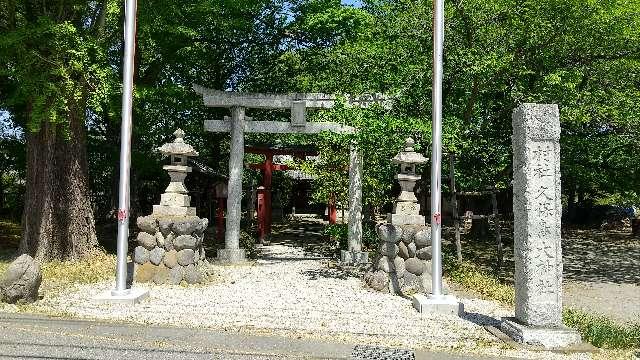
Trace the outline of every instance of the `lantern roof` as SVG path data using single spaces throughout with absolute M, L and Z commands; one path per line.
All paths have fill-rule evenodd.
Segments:
M 425 158 L 422 154 L 415 152 L 413 147 L 416 142 L 411 138 L 407 138 L 405 141 L 405 146 L 404 150 L 398 153 L 391 161 L 395 164 L 422 164 L 427 162 L 427 158 Z
M 167 143 L 158 148 L 157 150 L 166 156 L 172 155 L 193 156 L 197 156 L 199 155 L 192 146 L 184 142 L 184 137 L 185 133 L 181 129 L 177 129 L 173 134 L 175 136 L 175 140 L 171 143 Z

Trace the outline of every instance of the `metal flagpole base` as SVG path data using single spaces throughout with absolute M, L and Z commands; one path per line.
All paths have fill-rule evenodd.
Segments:
M 138 303 L 145 299 L 149 296 L 149 289 L 133 288 L 131 289 L 126 289 L 122 291 L 114 290 L 108 290 L 100 294 L 93 298 L 93 302 L 104 303 L 111 303 L 126 304 L 133 305 Z
M 443 314 L 450 314 L 462 317 L 464 313 L 464 304 L 458 301 L 456 297 L 452 295 L 440 295 L 436 296 L 432 295 L 426 296 L 422 294 L 415 294 L 412 298 L 413 307 L 419 312 L 431 312 Z

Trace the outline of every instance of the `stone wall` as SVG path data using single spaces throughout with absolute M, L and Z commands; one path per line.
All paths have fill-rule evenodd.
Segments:
M 135 263 L 135 280 L 139 282 L 153 282 L 157 284 L 180 284 L 183 280 L 189 284 L 202 283 L 207 270 L 205 252 L 203 245 L 204 233 L 208 224 L 208 219 L 194 216 L 179 216 L 163 217 L 150 215 L 137 218 L 137 224 L 140 231 L 137 236 L 138 245 L 134 250 L 133 258 Z
M 382 224 L 377 227 L 377 233 L 380 240 L 379 255 L 375 258 L 371 269 L 365 276 L 365 282 L 372 288 L 379 291 L 405 295 L 409 295 L 413 293 L 431 293 L 431 236 L 430 227 L 423 225 L 404 225 Z

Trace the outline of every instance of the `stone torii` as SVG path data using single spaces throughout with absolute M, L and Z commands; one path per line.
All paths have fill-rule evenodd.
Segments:
M 326 131 L 344 134 L 353 134 L 357 129 L 342 124 L 327 122 L 306 122 L 306 109 L 332 108 L 337 101 L 337 96 L 320 93 L 269 94 L 263 93 L 240 93 L 208 89 L 198 85 L 192 87 L 196 93 L 203 96 L 204 106 L 230 108 L 232 117 L 225 116 L 224 120 L 205 120 L 204 127 L 207 132 L 231 132 L 231 145 L 230 149 L 225 248 L 218 250 L 218 260 L 222 262 L 239 262 L 245 260 L 245 250 L 239 248 L 244 147 L 244 132 L 265 133 L 291 133 L 314 134 Z M 348 264 L 368 263 L 368 253 L 362 251 L 362 159 L 355 146 L 350 148 L 349 185 L 349 225 L 348 250 L 341 250 L 341 262 Z M 291 122 L 267 121 L 254 121 L 245 115 L 246 108 L 269 109 L 291 109 Z M 348 106 L 365 108 L 375 103 L 387 108 L 389 107 L 389 101 L 385 96 L 378 94 L 356 96 L 346 95 Z

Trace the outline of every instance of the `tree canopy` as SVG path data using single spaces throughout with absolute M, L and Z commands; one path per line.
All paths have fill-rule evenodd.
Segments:
M 360 7 L 346 5 L 337 0 L 152 0 L 139 2 L 136 55 L 132 208 L 145 212 L 163 188 L 160 158 L 152 149 L 166 141 L 177 126 L 185 130 L 202 157 L 198 159 L 223 177 L 227 171 L 228 139 L 226 134 L 208 134 L 203 131 L 202 120 L 224 116 L 224 112 L 205 108 L 192 90 L 193 83 L 221 90 L 276 92 L 320 92 L 341 94 L 384 93 L 395 97 L 393 110 L 376 108 L 358 110 L 342 107 L 310 113 L 313 120 L 338 121 L 360 129 L 355 138 L 324 135 L 320 137 L 251 135 L 247 141 L 258 143 L 318 144 L 328 162 L 345 162 L 351 141 L 357 142 L 365 157 L 365 202 L 377 209 L 390 203 L 394 170 L 389 161 L 410 135 L 426 155 L 430 144 L 432 41 L 432 1 L 396 0 L 363 0 Z M 637 159 L 640 135 L 640 1 L 550 0 L 454 0 L 446 2 L 444 77 L 444 148 L 458 157 L 457 175 L 460 188 L 477 189 L 489 185 L 509 188 L 511 160 L 511 111 L 522 102 L 556 103 L 560 106 L 562 127 L 561 150 L 563 193 L 570 199 L 637 204 L 640 190 L 640 163 Z M 0 110 L 7 111 L 13 125 L 28 135 L 2 144 L 3 159 L 11 159 L 24 151 L 30 135 L 52 127 L 69 142 L 79 135 L 72 130 L 74 116 L 79 117 L 86 131 L 88 186 L 98 219 L 108 219 L 115 207 L 120 114 L 120 84 L 122 68 L 123 1 L 109 0 L 61 0 L 42 2 L 27 0 L 0 0 Z M 317 197 L 319 202 L 337 181 L 344 187 L 345 178 L 318 168 Z M 284 112 L 255 112 L 256 120 L 287 118 Z

